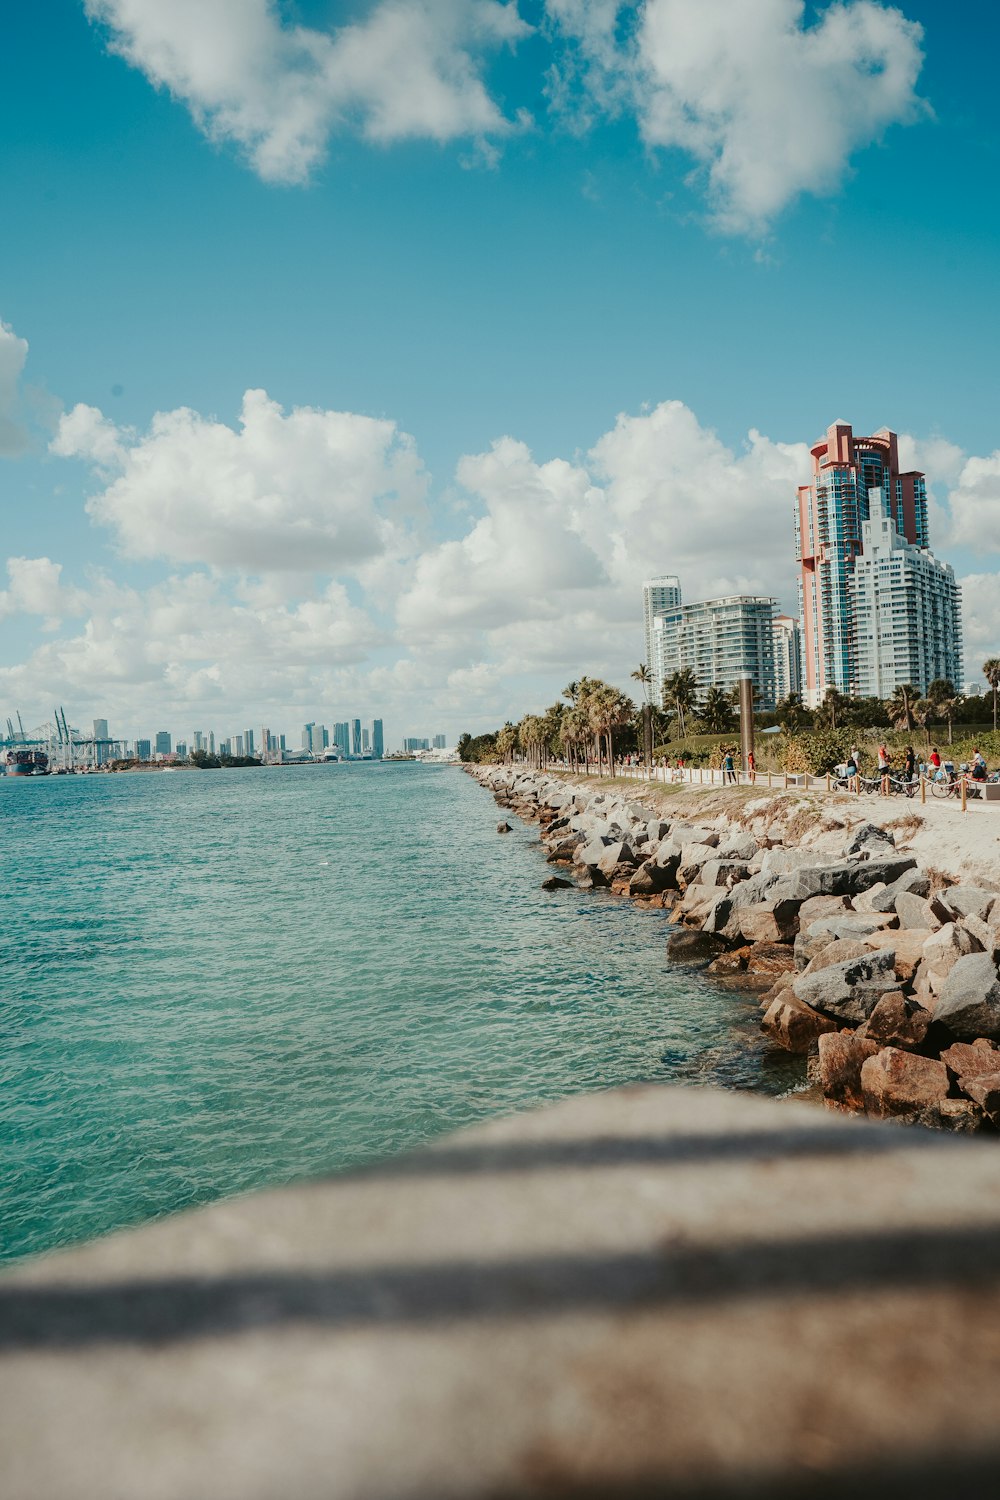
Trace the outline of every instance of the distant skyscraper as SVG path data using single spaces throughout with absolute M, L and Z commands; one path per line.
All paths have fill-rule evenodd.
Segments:
M 350 756 L 350 726 L 348 721 L 335 723 L 334 743 L 344 757 Z
M 108 721 L 104 719 L 94 719 L 93 724 L 93 735 L 95 743 L 95 760 L 97 764 L 105 764 L 111 757 L 111 746 L 106 742 L 110 740 L 108 725 Z
M 195 753 L 202 751 L 206 748 L 203 732 L 199 731 L 195 731 L 193 735 L 193 745 Z
M 447 743 L 446 736 L 442 734 L 438 734 L 433 737 L 433 748 L 438 749 L 445 749 Z
M 211 754 L 215 755 L 215 736 L 214 731 L 210 731 L 209 736 L 209 742 L 208 747 Z
M 384 743 L 383 722 L 380 718 L 373 721 L 372 736 L 372 754 L 375 759 L 382 759 L 384 754 Z
M 411 753 L 422 751 L 426 751 L 430 748 L 428 739 L 412 738 L 406 738 L 403 743 L 404 752 Z
M 254 745 L 254 732 L 251 728 L 246 728 L 243 733 L 244 751 L 245 756 L 251 757 L 255 754 Z
M 313 749 L 313 732 L 316 725 L 312 722 L 307 722 L 303 727 L 301 739 L 301 746 L 303 750 L 311 752 Z
M 136 742 L 136 757 L 141 761 L 149 761 L 151 757 L 151 742 L 147 739 L 138 739 Z
M 362 754 L 370 754 L 371 747 L 370 734 L 366 725 L 362 730 Z
M 168 755 L 171 753 L 172 745 L 171 734 L 167 731 L 160 731 L 156 733 L 155 746 L 156 754 Z
M 897 532 L 918 549 L 929 546 L 925 476 L 915 471 L 900 473 L 897 435 L 886 428 L 869 437 L 855 437 L 850 424 L 839 422 L 832 424 L 822 440 L 812 447 L 813 476 L 809 484 L 799 487 L 796 526 L 797 555 L 800 563 L 799 608 L 802 636 L 804 698 L 810 707 L 818 706 L 831 686 L 846 695 L 856 691 L 857 661 L 850 597 L 850 582 L 862 543 L 862 527 L 870 516 L 869 493 L 878 488 Z
M 111 737 L 109 735 L 108 722 L 106 719 L 95 719 L 93 722 L 93 736 L 95 740 L 107 740 Z
M 952 567 L 901 537 L 880 489 L 872 488 L 868 493 L 870 517 L 862 523 L 862 552 L 855 560 L 849 584 L 852 623 L 854 665 L 851 688 L 859 696 L 890 698 L 896 688 L 911 683 L 922 696 L 935 679 L 946 679 L 958 688 L 962 681 L 963 661 L 959 588 Z
M 654 623 L 657 616 L 680 607 L 682 600 L 679 578 L 674 574 L 648 579 L 643 585 L 644 630 L 645 650 L 644 661 L 653 677 L 653 696 L 657 702 L 661 702 L 661 682 L 656 676 L 654 654 Z
M 361 756 L 361 720 L 355 719 L 352 724 L 352 753 L 356 756 Z
M 244 738 L 242 734 L 237 734 L 233 736 L 234 754 L 238 757 L 243 757 L 244 753 Z
M 791 693 L 801 693 L 801 636 L 798 620 L 786 615 L 775 616 L 773 624 L 775 677 L 775 694 L 777 702 L 783 700 Z
M 187 757 L 188 753 L 188 747 L 186 742 L 180 741 L 176 743 L 176 753 L 178 757 L 182 759 Z

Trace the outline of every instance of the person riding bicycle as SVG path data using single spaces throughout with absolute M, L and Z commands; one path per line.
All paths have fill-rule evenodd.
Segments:
M 928 763 L 931 768 L 932 774 L 935 774 L 941 770 L 942 764 L 941 758 L 936 746 L 929 755 Z

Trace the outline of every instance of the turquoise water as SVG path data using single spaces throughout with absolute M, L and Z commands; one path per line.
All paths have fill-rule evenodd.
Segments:
M 788 1078 L 756 1045 L 758 1012 L 753 1000 L 719 993 L 708 980 L 664 964 L 668 919 L 601 893 L 540 891 L 547 866 L 532 827 L 498 838 L 493 799 L 458 768 L 359 764 L 295 769 L 0 780 L 0 1141 L 0 1260 L 60 1245 L 234 1192 L 356 1164 L 478 1119 L 586 1090 L 637 1080 L 709 1079 L 777 1090 Z

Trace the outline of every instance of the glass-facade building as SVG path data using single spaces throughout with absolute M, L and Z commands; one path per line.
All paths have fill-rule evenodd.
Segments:
M 654 677 L 660 686 L 677 671 L 689 669 L 695 674 L 701 695 L 709 686 L 732 691 L 746 670 L 752 675 L 756 708 L 766 712 L 774 708 L 776 700 L 774 621 L 777 601 L 769 596 L 735 595 L 684 605 L 656 614 L 653 630 Z
M 869 492 L 880 490 L 888 516 L 899 535 L 919 550 L 929 546 L 925 476 L 917 471 L 900 472 L 897 435 L 886 428 L 869 437 L 856 437 L 849 423 L 832 423 L 823 440 L 811 448 L 813 474 L 810 483 L 799 488 L 795 531 L 799 578 L 799 612 L 802 636 L 803 696 L 808 706 L 817 707 L 830 687 L 849 695 L 859 691 L 855 624 L 852 613 L 851 582 L 862 544 L 862 529 L 870 514 Z

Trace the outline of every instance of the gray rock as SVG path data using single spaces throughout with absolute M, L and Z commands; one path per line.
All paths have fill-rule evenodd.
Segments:
M 497 833 L 504 834 L 512 831 L 512 825 L 504 821 L 497 823 Z
M 742 861 L 726 859 L 710 859 L 701 867 L 700 882 L 707 886 L 732 886 L 746 879 L 749 874 L 748 864 Z
M 984 920 L 997 897 L 997 892 L 970 885 L 956 885 L 941 892 L 939 899 L 954 917 L 961 919 L 973 915 Z
M 858 938 L 867 936 L 895 923 L 895 917 L 887 914 L 869 914 L 853 912 L 819 918 L 808 926 L 807 935 L 811 937 L 826 935 L 838 939 Z
M 880 950 L 869 955 L 856 957 L 807 975 L 801 974 L 794 980 L 793 989 L 798 999 L 826 1014 L 857 1024 L 867 1020 L 882 994 L 896 987 L 894 967 L 895 955 L 889 950 Z
M 805 866 L 783 877 L 780 883 L 782 896 L 802 901 L 817 895 L 855 895 L 880 882 L 890 884 L 907 870 L 916 866 L 916 860 L 912 857 L 899 856 L 892 859 L 872 860 L 866 863 L 845 863 L 822 866 Z
M 732 832 L 723 836 L 718 848 L 720 858 L 748 861 L 754 858 L 758 852 L 758 845 L 756 840 L 751 834 L 743 832 Z
M 942 925 L 929 900 L 913 892 L 903 892 L 895 897 L 894 908 L 902 928 L 935 930 Z
M 882 858 L 891 853 L 895 846 L 895 840 L 890 832 L 871 823 L 864 823 L 853 830 L 844 848 L 843 852 L 846 859 L 875 857 Z
M 658 894 L 673 887 L 674 883 L 671 873 L 668 868 L 658 865 L 655 861 L 647 860 L 636 869 L 630 880 L 629 891 L 631 895 L 645 895 Z
M 903 894 L 910 894 L 926 898 L 930 893 L 930 880 L 926 872 L 916 867 L 907 871 L 882 891 L 872 898 L 871 910 L 891 911 L 896 910 L 896 899 Z
M 989 953 L 972 953 L 957 959 L 946 978 L 934 1009 L 934 1019 L 944 1024 L 957 1038 L 972 1040 L 977 1038 L 1000 1039 L 1000 979 L 994 959 Z

